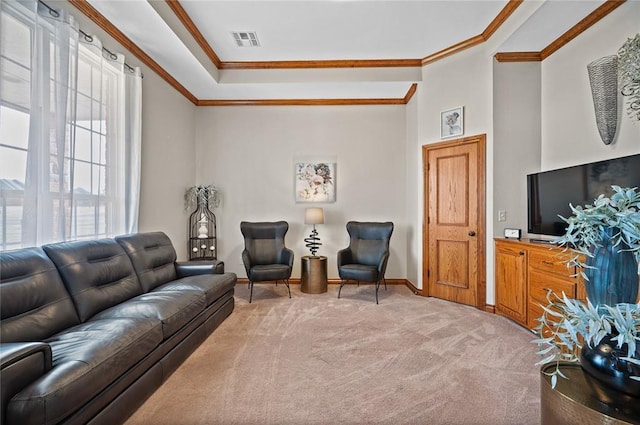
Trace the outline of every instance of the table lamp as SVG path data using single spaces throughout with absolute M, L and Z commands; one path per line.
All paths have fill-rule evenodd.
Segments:
M 305 224 L 313 224 L 313 229 L 309 237 L 304 239 L 306 243 L 306 247 L 309 248 L 312 256 L 315 257 L 320 245 L 322 245 L 319 241 L 318 233 L 315 226 L 317 224 L 323 224 L 324 220 L 323 209 L 315 207 L 313 208 L 306 208 L 305 213 Z

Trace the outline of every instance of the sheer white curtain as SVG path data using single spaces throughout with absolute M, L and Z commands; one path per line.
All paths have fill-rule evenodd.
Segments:
M 73 17 L 60 10 L 52 10 L 34 0 L 1 0 L 0 7 L 2 29 L 0 41 L 0 102 L 0 157 L 0 181 L 2 185 L 1 248 L 7 249 L 59 241 L 112 236 L 137 231 L 140 164 L 141 127 L 141 71 L 125 66 L 123 55 L 106 52 L 97 38 L 80 33 Z
M 93 182 L 93 193 L 96 205 L 100 206 L 98 215 L 105 214 L 108 229 L 107 234 L 130 233 L 137 231 L 138 219 L 140 178 L 142 76 L 139 68 L 132 68 L 125 64 L 124 55 L 105 50 L 96 36 L 80 34 L 80 64 L 92 69 L 92 74 L 100 77 L 99 82 L 91 81 L 90 87 L 79 88 L 79 97 L 86 96 L 94 105 L 90 108 L 79 108 L 77 132 L 81 133 L 90 128 L 95 153 L 96 137 L 99 137 L 98 147 L 100 154 L 98 164 L 93 163 L 93 177 L 97 176 L 99 180 Z M 90 113 L 90 119 L 81 116 L 81 109 Z M 86 164 L 78 164 L 81 168 Z

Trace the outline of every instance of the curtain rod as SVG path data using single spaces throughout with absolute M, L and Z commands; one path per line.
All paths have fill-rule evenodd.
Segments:
M 59 18 L 61 13 L 57 10 L 51 7 L 42 0 L 38 0 L 38 3 L 42 5 L 48 9 L 50 15 L 55 18 Z M 93 42 L 93 36 L 92 36 L 81 29 L 78 29 L 79 32 L 85 40 L 90 43 Z M 105 47 L 103 45 L 102 50 L 108 55 L 110 60 L 117 60 L 117 55 Z M 129 72 L 134 73 L 135 69 L 131 66 L 124 62 L 124 66 L 126 67 Z M 144 78 L 144 76 L 141 72 L 141 78 Z

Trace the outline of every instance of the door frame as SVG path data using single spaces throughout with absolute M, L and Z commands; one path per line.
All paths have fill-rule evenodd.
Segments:
M 429 204 L 429 191 L 428 156 L 430 151 L 435 150 L 469 144 L 478 144 L 478 172 L 477 176 L 478 188 L 478 217 L 479 225 L 477 231 L 478 248 L 477 261 L 478 280 L 476 291 L 476 309 L 487 310 L 486 299 L 486 134 L 471 136 L 424 145 L 422 147 L 423 197 L 422 226 L 422 285 L 421 296 L 429 297 L 429 277 L 427 273 L 429 269 L 429 236 L 427 231 Z

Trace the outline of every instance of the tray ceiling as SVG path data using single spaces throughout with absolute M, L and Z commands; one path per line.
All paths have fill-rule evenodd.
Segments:
M 404 99 L 412 84 L 421 80 L 419 60 L 483 33 L 509 2 L 504 0 L 418 1 L 386 0 L 250 1 L 181 0 L 178 4 L 222 63 L 259 62 L 258 69 L 218 69 L 167 3 L 161 0 L 85 0 L 199 100 L 238 99 Z M 535 10 L 501 47 L 499 51 L 512 52 L 541 50 L 601 5 L 604 1 L 580 0 L 569 1 L 549 0 L 544 2 L 526 0 L 536 5 Z M 412 67 L 338 68 L 306 68 L 307 61 L 408 60 L 418 63 Z M 238 47 L 233 32 L 255 32 L 259 41 L 260 47 Z M 299 61 L 298 69 L 262 69 L 275 61 Z

